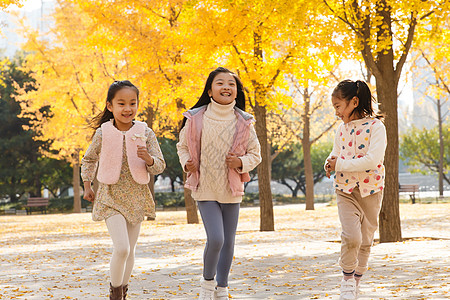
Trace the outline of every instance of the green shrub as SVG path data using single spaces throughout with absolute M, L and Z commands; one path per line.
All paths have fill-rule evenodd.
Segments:
M 184 192 L 172 192 L 168 193 L 164 192 L 156 192 L 155 195 L 155 202 L 158 207 L 168 208 L 173 207 L 185 207 L 184 198 Z M 273 195 L 273 199 L 274 203 L 281 204 L 290 204 L 305 203 L 305 196 L 295 197 L 283 195 L 278 195 Z M 241 206 L 259 206 L 259 193 L 244 193 L 242 201 Z M 316 202 L 328 202 L 321 199 L 316 199 Z
M 52 212 L 57 212 L 61 213 L 72 212 L 73 210 L 73 205 L 74 197 L 72 196 L 68 196 L 64 197 L 56 198 L 51 198 L 49 202 L 49 205 L 48 210 Z M 83 199 L 81 199 L 81 204 L 82 208 L 86 208 L 87 206 L 92 204 L 88 201 Z
M 155 203 L 157 207 L 162 207 L 166 208 L 171 207 L 183 207 L 185 206 L 184 197 L 184 193 L 182 192 L 156 192 L 155 195 Z

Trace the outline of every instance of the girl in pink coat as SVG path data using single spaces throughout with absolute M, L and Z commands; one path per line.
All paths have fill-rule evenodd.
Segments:
M 261 160 L 259 143 L 253 125 L 254 117 L 245 112 L 245 97 L 242 84 L 235 74 L 224 68 L 218 68 L 209 74 L 203 93 L 198 102 L 189 111 L 185 112 L 177 149 L 181 165 L 187 174 L 185 187 L 192 190 L 192 197 L 196 200 L 203 222 L 207 236 L 207 240 L 203 258 L 204 264 L 200 295 L 199 299 L 228 299 L 228 277 L 233 258 L 235 235 L 238 221 L 240 204 L 244 190 L 244 183 L 250 179 L 248 173 L 259 164 Z

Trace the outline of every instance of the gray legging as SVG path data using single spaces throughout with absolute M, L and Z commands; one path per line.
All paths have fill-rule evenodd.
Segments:
M 233 258 L 235 237 L 239 215 L 240 203 L 227 204 L 223 204 L 216 201 L 197 201 L 198 206 L 204 225 L 207 237 L 207 241 L 204 252 L 204 260 L 203 277 L 207 280 L 213 279 L 217 271 L 216 281 L 219 287 L 228 287 L 228 277 Z

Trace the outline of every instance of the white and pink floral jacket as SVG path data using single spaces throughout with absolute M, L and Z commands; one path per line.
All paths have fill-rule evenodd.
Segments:
M 383 190 L 384 186 L 385 171 L 383 163 L 387 143 L 386 130 L 384 125 L 379 119 L 372 117 L 365 118 L 351 121 L 347 123 L 343 123 L 338 127 L 335 138 L 333 149 L 328 158 L 335 155 L 337 159 L 335 168 L 334 183 L 335 188 L 343 192 L 350 194 L 356 186 L 358 186 L 362 197 L 365 197 Z M 325 161 L 324 169 L 325 167 L 327 162 Z

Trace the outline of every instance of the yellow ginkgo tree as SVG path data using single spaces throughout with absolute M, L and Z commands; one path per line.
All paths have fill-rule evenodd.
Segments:
M 54 16 L 55 24 L 46 36 L 36 33 L 30 33 L 26 49 L 31 52 L 27 64 L 34 74 L 37 84 L 37 91 L 24 95 L 24 99 L 32 104 L 31 109 L 48 102 L 52 107 L 53 117 L 44 128 L 44 135 L 55 140 L 54 145 L 62 155 L 69 156 L 77 149 L 86 149 L 92 131 L 88 127 L 91 118 L 103 109 L 107 88 L 114 79 L 129 79 L 139 87 L 141 92 L 139 117 L 148 123 L 158 136 L 174 137 L 186 103 L 193 103 L 202 88 L 197 82 L 203 82 L 203 74 L 195 69 L 202 63 L 194 50 L 191 55 L 184 50 L 186 25 L 185 19 L 193 16 L 181 1 L 130 1 L 124 2 L 59 0 Z
M 248 103 L 256 118 L 255 128 L 261 145 L 262 163 L 257 167 L 260 202 L 260 227 L 261 231 L 274 230 L 274 223 L 270 171 L 271 155 L 268 140 L 268 122 L 267 118 L 269 113 L 282 107 L 289 108 L 292 104 L 292 98 L 281 92 L 290 88 L 287 76 L 294 74 L 307 82 L 309 74 L 302 72 L 317 59 L 315 55 L 321 49 L 325 50 L 330 43 L 333 31 L 322 14 L 326 9 L 324 5 L 317 5 L 317 1 L 254 1 L 250 2 L 237 0 L 232 1 L 208 0 L 197 4 L 197 17 L 192 26 L 196 38 L 191 45 L 207 55 L 212 51 L 217 62 L 226 65 L 231 69 L 235 70 L 242 79 L 247 92 Z
M 188 1 L 145 1 L 139 0 L 123 2 L 100 1 L 85 1 L 71 0 L 95 21 L 97 34 L 92 35 L 89 42 L 92 46 L 99 45 L 107 45 L 111 48 L 126 49 L 128 56 L 128 63 L 133 66 L 135 74 L 141 83 L 141 87 L 149 96 L 148 101 L 142 101 L 143 117 L 148 124 L 159 136 L 163 136 L 173 139 L 177 137 L 183 111 L 196 102 L 198 97 L 201 93 L 203 82 L 210 70 L 204 67 L 205 63 L 204 56 L 199 56 L 196 49 L 186 47 L 190 42 L 191 35 L 190 20 L 196 16 L 193 5 Z M 185 189 L 185 199 L 188 223 L 198 223 L 197 209 L 189 192 Z
M 413 0 L 322 0 L 328 6 L 330 14 L 341 21 L 341 27 L 335 28 L 343 34 L 347 34 L 353 38 L 353 43 L 347 45 L 359 53 L 359 57 L 363 58 L 367 68 L 376 80 L 376 92 L 381 111 L 386 115 L 385 123 L 387 132 L 387 146 L 385 159 L 386 171 L 384 197 L 380 215 L 380 242 L 393 242 L 402 240 L 399 210 L 399 182 L 398 177 L 399 161 L 398 117 L 397 90 L 400 77 L 415 37 L 415 33 L 421 28 L 432 27 L 444 17 L 449 15 L 450 1 L 446 0 L 435 0 L 431 1 Z
M 46 33 L 40 33 L 31 29 L 25 30 L 28 41 L 23 47 L 25 51 L 31 53 L 27 57 L 25 66 L 31 73 L 36 82 L 35 89 L 22 95 L 21 99 L 27 104 L 24 108 L 24 114 L 28 111 L 36 111 L 43 106 L 49 106 L 52 117 L 39 120 L 44 138 L 49 139 L 53 141 L 52 147 L 59 152 L 59 156 L 71 160 L 74 168 L 74 212 L 81 212 L 81 203 L 79 195 L 79 164 L 80 152 L 87 148 L 92 132 L 89 126 L 92 117 L 104 109 L 107 89 L 112 81 L 119 78 L 128 77 L 129 69 L 125 52 L 114 49 L 107 49 L 103 47 L 89 48 L 85 42 L 89 37 L 92 27 L 92 21 L 76 7 L 68 3 L 60 2 L 54 12 L 54 26 Z
M 22 0 L 3 0 L 1 1 L 0 2 L 0 10 L 5 10 L 12 5 L 18 5 L 16 6 L 20 7 L 22 6 L 24 1 Z

